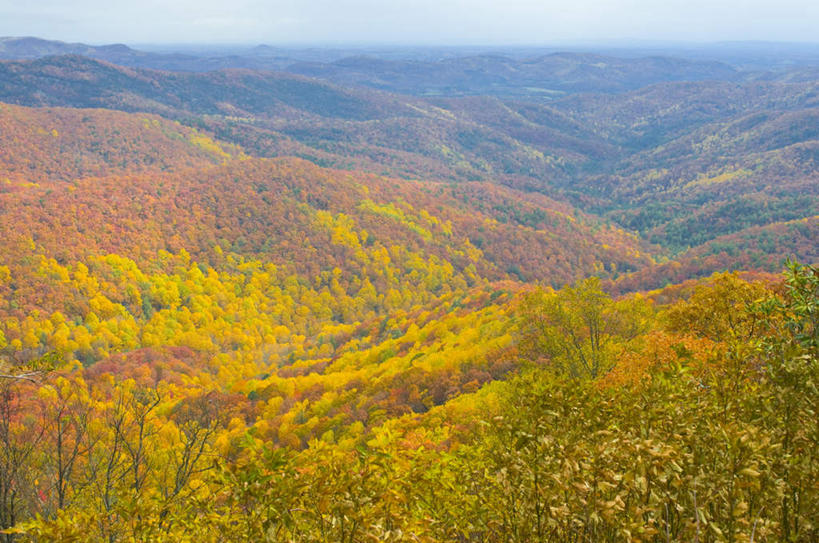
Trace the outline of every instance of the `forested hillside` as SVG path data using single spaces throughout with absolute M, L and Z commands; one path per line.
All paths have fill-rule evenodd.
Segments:
M 0 64 L 0 99 L 26 105 L 53 105 L 145 111 L 168 117 L 259 157 L 298 156 L 320 165 L 405 178 L 459 182 L 482 181 L 545 194 L 613 222 L 666 249 L 672 256 L 720 237 L 738 233 L 746 238 L 759 227 L 817 216 L 817 155 L 816 110 L 819 98 L 815 79 L 790 82 L 734 81 L 667 82 L 617 94 L 577 94 L 548 101 L 489 97 L 433 98 L 399 95 L 357 87 L 343 88 L 294 75 L 243 70 L 202 73 L 163 72 L 123 68 L 82 57 L 70 56 Z M 799 252 L 796 257 L 811 259 L 811 254 Z
M 815 541 L 819 536 L 819 391 L 819 149 L 817 81 L 802 66 L 787 73 L 752 74 L 716 62 L 559 54 L 528 59 L 482 56 L 438 60 L 313 59 L 289 73 L 247 69 L 155 71 L 141 65 L 229 62 L 223 58 L 151 56 L 128 48 L 3 39 L 0 54 L 30 59 L 0 61 L 0 535 L 2 541 L 423 541 L 427 542 L 638 541 Z M 78 55 L 124 61 L 128 67 Z

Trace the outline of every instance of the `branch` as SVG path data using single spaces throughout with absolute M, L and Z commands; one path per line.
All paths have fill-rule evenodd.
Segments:
M 34 378 L 37 376 L 42 375 L 43 372 L 39 371 L 30 372 L 18 374 L 0 374 L 0 379 L 19 380 L 25 380 L 35 383 L 38 381 Z

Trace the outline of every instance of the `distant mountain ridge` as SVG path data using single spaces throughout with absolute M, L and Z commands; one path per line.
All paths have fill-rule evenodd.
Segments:
M 1 37 L 0 42 L 0 59 L 9 60 L 32 60 L 52 56 L 79 55 L 128 67 L 147 68 L 161 70 L 198 72 L 232 68 L 243 68 L 261 70 L 280 69 L 283 63 L 269 56 L 262 55 L 258 59 L 253 55 L 244 57 L 230 54 L 213 56 L 207 55 L 196 55 L 180 52 L 162 53 L 143 51 L 121 44 L 102 45 L 98 46 L 79 43 L 69 43 L 32 37 Z M 283 64 L 288 64 L 293 61 L 287 58 Z
M 548 98 L 579 92 L 622 92 L 661 82 L 697 80 L 733 80 L 739 77 L 737 70 L 723 63 L 659 57 L 628 59 L 585 53 L 564 52 L 523 60 L 494 55 L 484 55 L 444 60 L 440 62 L 390 61 L 367 57 L 350 58 L 330 63 L 299 63 L 288 67 L 289 71 L 346 85 L 366 86 L 405 94 L 454 96 L 465 95 L 532 96 Z
M 208 73 L 173 72 L 124 67 L 109 62 L 78 55 L 63 55 L 20 61 L 0 61 L 0 88 L 5 101 L 31 106 L 47 105 L 81 107 L 104 107 L 112 109 L 151 111 L 167 114 L 174 110 L 180 113 L 238 115 L 276 111 L 277 115 L 284 116 L 287 109 L 292 108 L 324 116 L 364 120 L 382 117 L 385 109 L 401 111 L 399 102 L 369 99 L 360 92 L 356 93 L 298 75 L 237 69 Z
M 68 43 L 60 41 L 46 40 L 34 37 L 0 37 L 0 58 L 11 59 L 24 59 L 39 58 L 44 56 L 74 54 L 89 56 L 107 53 L 135 53 L 137 52 L 122 44 L 115 44 L 103 46 L 95 46 L 79 43 Z
M 576 92 L 621 92 L 664 81 L 694 80 L 733 80 L 739 77 L 737 70 L 724 63 L 704 60 L 695 61 L 668 57 L 618 58 L 599 54 L 563 52 L 522 59 L 496 54 L 475 54 L 437 60 L 422 59 L 416 60 L 386 59 L 360 53 L 334 60 L 305 59 L 295 52 L 292 57 L 275 48 L 263 45 L 242 51 L 226 51 L 208 54 L 160 53 L 142 51 L 120 44 L 98 46 L 47 40 L 32 37 L 16 38 L 0 38 L 0 60 L 27 60 L 59 55 L 80 55 L 125 66 L 163 70 L 200 72 L 234 68 L 285 71 L 322 79 L 344 86 L 360 86 L 419 96 L 437 95 L 444 96 L 478 95 L 521 96 L 548 98 Z

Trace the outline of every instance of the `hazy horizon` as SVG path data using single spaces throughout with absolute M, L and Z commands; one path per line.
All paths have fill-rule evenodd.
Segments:
M 663 49 L 682 48 L 703 49 L 713 47 L 730 47 L 747 48 L 771 46 L 780 46 L 796 48 L 819 48 L 819 39 L 812 41 L 774 40 L 722 40 L 714 41 L 630 39 L 626 38 L 603 40 L 559 40 L 538 43 L 510 42 L 484 43 L 480 42 L 448 43 L 435 42 L 359 41 L 254 41 L 157 41 L 66 39 L 57 36 L 28 34 L 0 34 L 0 39 L 39 39 L 48 41 L 95 46 L 125 45 L 132 48 L 154 50 L 217 49 L 237 49 L 259 47 L 266 47 L 286 49 L 305 49 L 316 48 L 339 49 L 428 49 L 455 50 L 484 48 L 488 50 L 569 49 Z
M 501 7 L 491 0 L 397 0 L 388 3 L 371 0 L 330 1 L 326 0 L 265 2 L 261 0 L 236 0 L 229 3 L 218 0 L 180 0 L 170 3 L 154 0 L 132 3 L 79 0 L 68 5 L 58 0 L 43 0 L 25 5 L 0 0 L 0 35 L 38 37 L 69 42 L 180 45 L 236 45 L 267 44 L 283 46 L 545 46 L 634 44 L 638 45 L 699 44 L 726 42 L 784 42 L 798 44 L 816 44 L 819 25 L 819 4 L 802 0 L 784 0 L 774 5 L 764 0 L 714 2 L 673 0 L 661 4 L 645 0 L 619 0 L 603 3 L 587 0 L 566 3 L 531 0 L 510 0 Z

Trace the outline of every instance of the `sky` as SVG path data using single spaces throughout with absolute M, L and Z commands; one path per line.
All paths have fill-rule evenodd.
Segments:
M 464 45 L 539 45 L 626 40 L 697 42 L 760 40 L 764 41 L 819 42 L 819 0 L 399 0 L 0 0 L 0 36 L 31 36 L 90 44 L 115 43 L 143 44 L 156 43 L 377 44 Z

